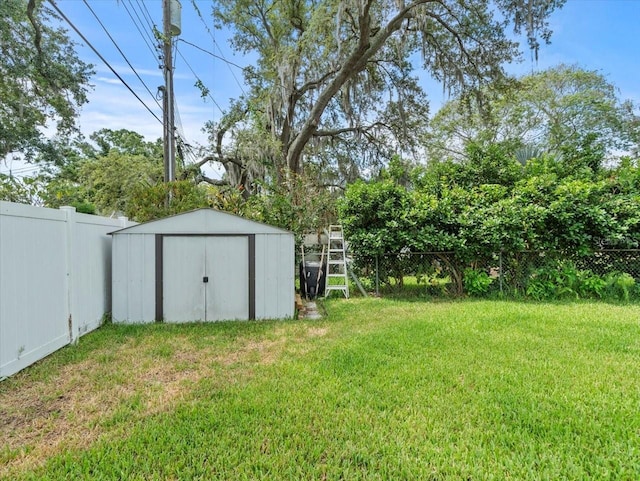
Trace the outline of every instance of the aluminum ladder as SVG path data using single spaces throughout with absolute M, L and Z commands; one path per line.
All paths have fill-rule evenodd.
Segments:
M 346 251 L 342 225 L 330 225 L 328 233 L 327 258 L 327 269 L 325 287 L 325 297 L 328 297 L 331 291 L 341 291 L 348 300 L 349 294 L 348 277 L 346 261 Z

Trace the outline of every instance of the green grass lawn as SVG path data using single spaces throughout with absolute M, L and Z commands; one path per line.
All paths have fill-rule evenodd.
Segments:
M 488 301 L 426 302 L 335 298 L 325 303 L 328 316 L 320 321 L 257 322 L 198 325 L 107 326 L 82 339 L 79 346 L 64 349 L 0 385 L 0 479 L 225 479 L 409 480 L 640 479 L 640 307 L 587 303 L 565 304 L 534 304 Z

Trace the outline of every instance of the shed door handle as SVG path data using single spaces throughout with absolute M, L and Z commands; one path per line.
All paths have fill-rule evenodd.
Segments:
M 203 282 L 206 283 L 208 283 L 208 279 L 209 280 L 207 276 L 204 276 L 203 278 Z

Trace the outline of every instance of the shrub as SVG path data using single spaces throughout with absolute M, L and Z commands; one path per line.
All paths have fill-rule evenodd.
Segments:
M 590 270 L 580 270 L 578 273 L 578 293 L 580 297 L 585 298 L 593 297 L 602 298 L 607 286 L 607 281 L 600 276 L 596 275 Z
M 464 270 L 463 279 L 464 291 L 471 296 L 481 296 L 486 295 L 494 279 L 488 275 L 485 271 L 469 268 Z
M 579 297 L 574 289 L 577 279 L 577 272 L 574 266 L 568 262 L 556 261 L 535 270 L 532 274 L 527 286 L 526 293 L 529 296 L 537 300 L 545 300 L 570 296 Z
M 606 278 L 607 293 L 612 297 L 616 299 L 625 301 L 626 302 L 630 300 L 631 295 L 634 291 L 636 283 L 635 279 L 628 273 L 613 272 L 608 274 Z

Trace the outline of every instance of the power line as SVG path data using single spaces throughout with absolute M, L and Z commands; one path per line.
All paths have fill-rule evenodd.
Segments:
M 214 57 L 224 61 L 227 65 L 228 68 L 237 84 L 240 88 L 244 95 L 246 93 L 241 84 L 238 80 L 233 71 L 230 67 L 232 65 L 238 67 L 244 71 L 244 68 L 232 63 L 225 58 L 222 53 L 222 50 L 218 44 L 214 36 L 197 6 L 194 3 L 194 7 L 197 13 L 207 32 L 211 38 L 215 47 L 217 48 L 221 55 L 222 56 L 218 56 L 210 52 L 206 52 L 214 56 Z
M 195 44 L 185 40 L 179 37 L 178 41 L 185 43 L 208 54 L 213 57 L 223 61 L 224 62 L 241 70 L 245 71 L 248 68 L 239 65 L 231 61 L 227 60 L 227 59 L 201 47 Z
M 181 50 L 177 49 L 177 52 L 180 56 L 184 62 L 202 86 L 204 86 L 204 84 L 200 78 L 196 73 L 194 70 L 180 51 Z M 212 101 L 222 114 L 224 115 L 224 111 L 223 110 L 220 106 L 215 99 L 207 89 L 207 95 Z
M 136 0 L 136 2 L 146 21 L 149 28 L 153 33 L 156 29 L 156 25 L 152 18 L 150 13 L 146 5 L 143 0 Z M 131 4 L 131 0 L 129 0 L 130 2 Z
M 95 12 L 91 7 L 87 1 L 88 0 L 83 0 L 84 3 L 96 19 L 108 37 L 121 55 L 129 66 L 133 72 L 143 85 L 147 91 L 156 103 L 160 109 L 161 107 L 160 103 L 156 99 L 154 95 L 128 59 L 117 43 L 113 38 Z
M 3 172 L 2 173 L 2 168 L 0 168 L 0 173 L 6 175 L 19 174 L 23 174 L 36 171 L 40 169 L 40 166 L 35 165 L 37 166 L 26 166 L 14 168 L 10 167 L 6 168 L 7 169 Z
M 147 46 L 155 60 L 158 54 L 158 52 L 153 48 L 154 42 L 153 37 L 144 29 L 143 22 L 140 17 L 137 11 L 133 5 L 130 0 L 131 8 L 138 20 L 138 22 L 134 19 L 127 5 L 123 2 L 123 6 L 127 12 L 133 23 L 140 34 L 143 40 Z M 139 21 L 140 25 L 137 25 Z M 145 37 L 145 33 L 147 34 Z
M 185 136 L 183 127 L 180 114 L 179 112 L 178 105 L 174 96 L 174 110 L 175 114 L 174 127 L 178 135 L 178 136 L 182 138 L 183 142 L 187 142 L 186 136 Z
M 154 117 L 162 124 L 162 120 L 154 113 L 138 95 L 116 71 L 102 55 L 97 50 L 79 30 L 66 16 L 58 7 L 54 0 L 47 0 L 58 13 L 91 49 L 105 64 L 122 83 L 150 113 Z
M 178 39 L 178 40 L 202 51 L 203 52 L 208 54 L 215 58 L 219 59 L 230 65 L 242 70 L 245 71 L 249 68 L 243 67 L 239 65 L 213 53 L 199 46 L 188 41 L 182 39 Z M 281 89 L 285 92 L 289 90 L 280 82 L 276 82 L 275 86 Z M 236 77 L 236 81 L 243 92 L 246 94 L 242 86 L 238 82 Z

